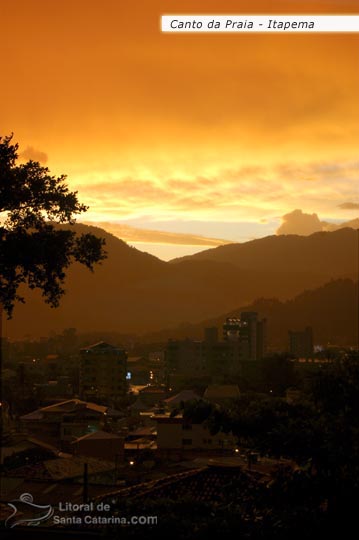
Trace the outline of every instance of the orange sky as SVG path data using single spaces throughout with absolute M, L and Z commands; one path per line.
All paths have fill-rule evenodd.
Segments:
M 161 232 L 182 233 L 177 242 L 175 235 L 144 234 L 143 238 L 135 231 L 129 241 L 164 258 L 203 249 L 201 237 L 242 240 L 274 233 L 283 215 L 297 208 L 306 213 L 318 213 L 320 219 L 340 221 L 352 219 L 358 215 L 359 71 L 359 34 L 297 35 L 238 35 L 186 35 L 160 34 L 159 15 L 171 13 L 359 13 L 358 1 L 212 1 L 140 0 L 136 2 L 113 0 L 18 0 L 1 5 L 0 30 L 2 51 L 0 97 L 0 134 L 14 133 L 26 158 L 32 157 L 46 163 L 54 173 L 68 173 L 70 186 L 79 189 L 80 199 L 91 206 L 85 221 L 105 222 Z M 351 203 L 352 209 L 339 208 L 346 203 Z

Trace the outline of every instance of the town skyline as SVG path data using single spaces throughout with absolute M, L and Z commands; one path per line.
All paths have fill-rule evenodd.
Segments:
M 265 540 L 316 540 L 354 530 L 359 492 L 359 282 L 359 136 L 359 0 L 121 0 L 19 0 L 1 3 L 0 28 L 2 51 L 0 98 L 0 478 L 0 526 L 3 539 L 102 538 L 191 540 L 208 538 Z M 300 33 L 296 22 L 276 33 L 256 32 L 181 34 L 161 32 L 161 15 L 177 19 L 180 14 L 230 17 L 263 15 L 274 20 L 332 15 L 330 33 L 313 23 L 311 32 Z

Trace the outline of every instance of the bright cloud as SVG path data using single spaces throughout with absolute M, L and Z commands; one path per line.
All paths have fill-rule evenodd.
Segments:
M 337 202 L 342 200 L 344 204 L 353 193 L 353 186 L 359 174 L 359 165 L 355 162 L 349 161 L 341 164 L 330 162 L 309 162 L 299 166 L 292 163 L 281 163 L 272 167 L 258 166 L 219 170 L 207 176 L 198 176 L 182 178 L 162 175 L 157 178 L 154 170 L 149 177 L 134 177 L 111 174 L 111 181 L 99 181 L 100 173 L 94 177 L 93 171 L 88 173 L 92 181 L 75 184 L 82 198 L 91 208 L 91 215 L 106 216 L 105 221 L 129 219 L 151 214 L 158 219 L 166 219 L 176 217 L 180 219 L 201 219 L 216 220 L 225 218 L 229 221 L 261 220 L 277 218 L 295 207 L 300 207 L 307 212 L 314 209 L 327 219 L 343 219 Z
M 109 222 L 83 222 L 89 225 L 94 225 L 102 228 L 127 242 L 134 243 L 143 243 L 176 245 L 199 246 L 213 247 L 230 243 L 230 241 L 216 238 L 210 238 L 192 234 L 176 233 L 147 229 L 136 228 L 125 224 Z

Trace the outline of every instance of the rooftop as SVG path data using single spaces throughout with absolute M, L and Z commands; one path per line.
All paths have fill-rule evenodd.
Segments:
M 171 397 L 164 400 L 164 404 L 165 403 L 170 406 L 178 405 L 182 402 L 197 400 L 201 399 L 194 391 L 190 390 L 184 390 L 179 393 Z
M 46 414 L 54 414 L 59 413 L 68 414 L 76 411 L 82 409 L 86 409 L 97 412 L 103 414 L 107 412 L 108 408 L 91 402 L 88 402 L 77 399 L 71 399 L 58 403 L 38 409 L 30 413 L 24 415 L 19 418 L 22 420 L 30 421 L 33 420 L 39 420 L 43 419 Z
M 53 480 L 57 481 L 74 478 L 82 478 L 84 471 L 84 464 L 88 463 L 88 475 L 96 474 L 113 470 L 114 464 L 105 460 L 88 457 L 75 456 L 51 459 L 31 465 L 20 467 L 11 471 L 11 477 L 16 478 L 23 478 L 29 480 Z
M 111 502 L 120 508 L 124 501 L 136 499 L 140 502 L 141 500 L 170 499 L 175 500 L 185 498 L 195 501 L 210 502 L 218 502 L 230 498 L 230 491 L 227 487 L 233 483 L 239 486 L 243 485 L 244 488 L 251 486 L 253 481 L 261 480 L 262 474 L 254 471 L 245 470 L 243 465 L 238 463 L 237 465 L 223 463 L 218 460 L 218 462 L 207 463 L 196 468 L 188 470 L 162 478 L 143 483 L 116 491 L 108 495 L 97 497 L 97 501 Z
M 117 353 L 123 350 L 119 347 L 114 346 L 102 341 L 99 342 L 82 348 L 80 350 L 81 353 L 93 353 L 97 354 L 110 353 Z
M 164 388 L 157 387 L 153 386 L 147 386 L 145 387 L 139 391 L 140 395 L 147 394 L 157 394 L 162 395 L 166 393 L 164 389 Z
M 70 444 L 74 444 L 80 441 L 87 440 L 101 440 L 105 441 L 110 440 L 123 440 L 121 439 L 123 438 L 116 434 L 107 432 L 105 431 L 100 430 L 98 431 L 86 434 L 78 438 Z

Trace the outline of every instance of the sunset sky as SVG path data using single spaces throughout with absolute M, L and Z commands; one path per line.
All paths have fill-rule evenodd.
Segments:
M 318 214 L 320 220 L 338 223 L 356 218 L 359 212 L 359 34 L 226 34 L 161 34 L 160 15 L 174 13 L 262 14 L 273 13 L 359 14 L 359 1 L 334 0 L 322 1 L 288 0 L 284 1 L 168 0 L 18 0 L 0 3 L 1 59 L 0 112 L 0 136 L 13 132 L 24 159 L 37 159 L 55 174 L 67 173 L 70 187 L 79 191 L 79 199 L 91 207 L 82 221 L 98 223 L 137 247 L 166 259 L 229 241 L 243 241 L 276 233 L 283 215 L 300 208 L 304 214 Z M 300 230 L 302 215 L 297 213 L 295 226 Z

